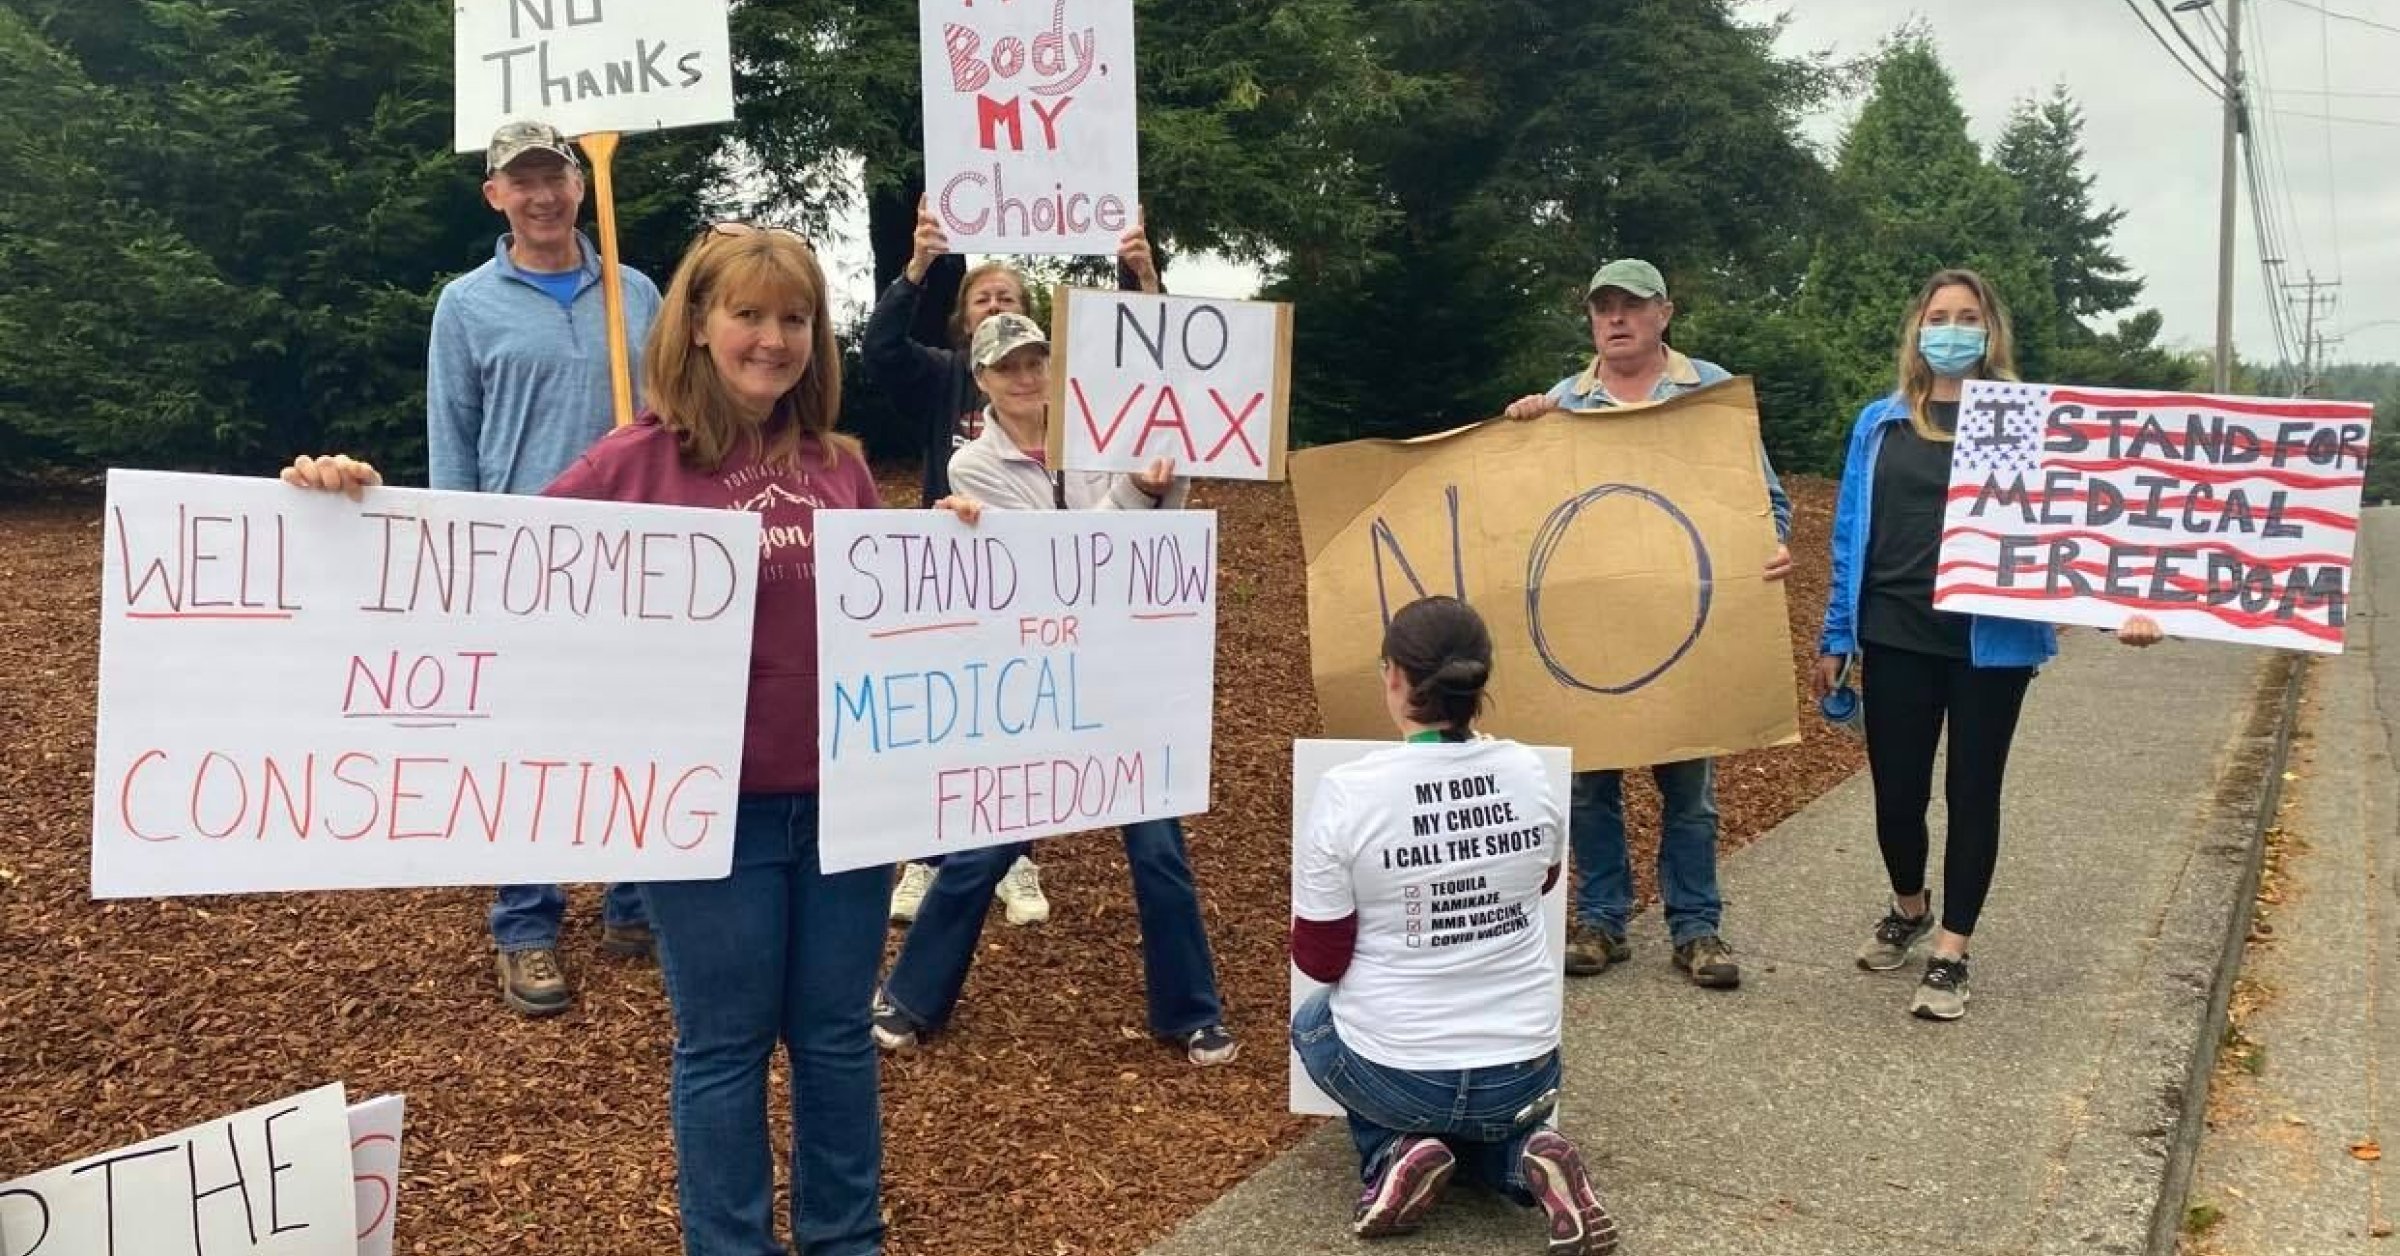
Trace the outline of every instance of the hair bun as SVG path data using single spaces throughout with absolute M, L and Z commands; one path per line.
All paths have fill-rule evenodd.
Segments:
M 1490 665 L 1483 660 L 1470 658 L 1454 658 L 1444 662 L 1429 679 L 1438 688 L 1454 692 L 1469 692 L 1482 689 L 1489 679 Z

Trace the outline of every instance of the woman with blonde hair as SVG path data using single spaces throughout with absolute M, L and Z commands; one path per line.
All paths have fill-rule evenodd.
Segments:
M 920 198 L 910 260 L 874 305 L 861 338 L 862 362 L 879 385 L 890 393 L 909 443 L 922 457 L 921 504 L 932 506 L 950 495 L 949 459 L 981 435 L 986 401 L 967 359 L 971 338 L 986 320 L 999 313 L 1031 314 L 1032 309 L 1026 276 L 1009 262 L 987 261 L 966 270 L 948 323 L 949 347 L 925 345 L 910 337 L 932 267 L 950 252 L 945 231 L 924 199 Z M 994 892 L 1010 925 L 1034 925 L 1048 920 L 1051 906 L 1042 889 L 1038 866 L 1029 858 L 1018 858 Z M 1129 290 L 1160 292 L 1160 280 L 1141 221 L 1123 231 L 1118 245 L 1119 287 Z M 903 863 L 893 889 L 889 915 L 896 924 L 914 920 L 941 861 L 938 857 Z
M 653 411 L 602 438 L 545 491 L 553 496 L 750 511 L 763 517 L 745 733 L 730 875 L 719 880 L 652 882 L 643 887 L 676 1026 L 671 1097 L 686 1256 L 763 1256 L 788 1250 L 775 1239 L 773 1164 L 767 1107 L 769 1061 L 780 1043 L 791 1067 L 791 1248 L 802 1256 L 871 1256 L 884 1250 L 878 1069 L 868 1020 L 883 932 L 883 870 L 822 873 L 818 856 L 814 513 L 880 506 L 877 489 L 855 441 L 833 430 L 840 411 L 840 371 L 823 271 L 807 242 L 791 232 L 726 222 L 703 232 L 686 253 L 647 340 L 645 394 Z M 352 489 L 381 482 L 371 465 L 340 456 L 297 459 L 282 478 L 302 487 Z
M 1856 961 L 1870 972 L 1902 968 L 1916 943 L 1933 934 L 1931 954 L 1909 1006 L 1918 1017 L 1948 1021 L 1964 1016 L 1968 996 L 1968 946 L 1993 880 L 1999 844 L 2001 795 L 2007 760 L 2024 696 L 2035 671 L 2056 653 L 2056 632 L 2048 623 L 1937 611 L 1932 598 L 1942 538 L 1960 400 L 1967 379 L 2017 379 L 2006 305 L 1987 281 L 1972 270 L 1945 268 L 1926 280 L 1904 317 L 1897 354 L 1898 389 L 1864 407 L 1849 439 L 1833 530 L 1831 588 L 1811 687 L 1820 700 L 1842 684 L 1854 660 L 1863 656 L 1865 736 L 1875 797 L 1877 840 L 1894 897 Z M 1925 875 L 1931 843 L 1926 821 L 1936 746 L 1947 726 L 1949 742 L 1945 786 L 1948 817 L 1939 926 Z M 2122 643 L 2144 647 L 2162 638 L 2156 621 L 2136 614 L 2117 633 Z

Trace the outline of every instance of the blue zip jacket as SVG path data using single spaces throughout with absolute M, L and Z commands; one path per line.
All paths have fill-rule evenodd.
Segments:
M 1897 394 L 1870 402 L 1857 417 L 1848 445 L 1832 532 L 1830 593 L 1819 644 L 1820 655 L 1848 656 L 1860 651 L 1856 635 L 1857 612 L 1871 526 L 1874 472 L 1884 436 L 1893 425 L 1909 421 L 1907 405 Z M 2039 667 L 2057 653 L 2056 632 L 2050 624 L 1970 614 L 1970 662 L 1977 667 Z
M 427 408 L 429 486 L 435 489 L 536 494 L 614 425 L 600 255 L 590 240 L 580 236 L 581 278 L 571 305 L 563 305 L 517 268 L 509 253 L 511 237 L 502 235 L 491 260 L 444 286 L 438 298 L 428 347 Z M 635 268 L 620 266 L 636 410 L 641 409 L 642 351 L 661 299 L 653 282 Z

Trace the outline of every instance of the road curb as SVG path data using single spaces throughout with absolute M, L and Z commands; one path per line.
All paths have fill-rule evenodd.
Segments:
M 2257 783 L 2255 809 L 2247 818 L 2232 909 L 2224 913 L 2202 1015 L 2185 1063 L 2172 1125 L 2166 1133 L 2161 1187 L 2145 1250 L 2149 1256 L 2175 1256 L 2180 1240 L 2218 1052 L 2228 1025 L 2230 995 L 2241 967 L 2263 864 L 2265 836 L 2279 811 L 2301 691 L 2311 670 L 2310 656 L 2285 651 L 2274 659 L 2263 688 L 2279 691 L 2263 761 L 2237 755 L 2219 798 L 2253 780 Z M 2179 894 L 2177 907 L 2201 894 Z M 2259 770 L 2254 776 L 2244 770 L 2255 763 Z

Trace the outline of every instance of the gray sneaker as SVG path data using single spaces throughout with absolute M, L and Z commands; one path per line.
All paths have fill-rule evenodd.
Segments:
M 1870 942 L 1858 953 L 1857 962 L 1862 969 L 1879 972 L 1895 970 L 1905 965 L 1912 947 L 1931 933 L 1936 917 L 1929 897 L 1924 914 L 1913 917 L 1901 914 L 1895 902 L 1875 927 Z
M 1629 961 L 1633 952 L 1623 936 L 1610 933 L 1598 925 L 1577 919 L 1568 925 L 1564 965 L 1565 974 L 1572 976 L 1589 976 L 1604 972 L 1610 965 Z
M 1955 959 L 1936 956 L 1930 957 L 1909 1009 L 1916 1017 L 1940 1021 L 1953 1021 L 1965 1015 L 1969 998 L 1969 983 L 1967 962 L 1964 956 Z

